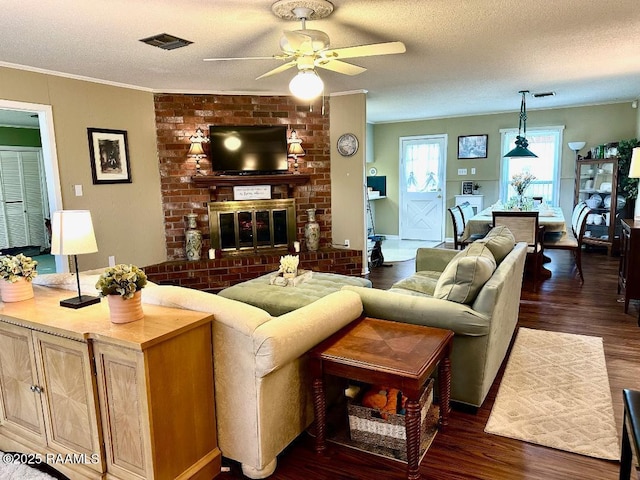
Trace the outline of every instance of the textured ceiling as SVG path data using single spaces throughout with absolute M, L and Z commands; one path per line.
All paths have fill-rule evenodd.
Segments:
M 333 47 L 402 40 L 408 49 L 405 54 L 353 59 L 349 62 L 368 68 L 364 74 L 349 76 L 320 70 L 328 94 L 360 90 L 368 90 L 367 117 L 370 122 L 422 119 L 519 110 L 520 90 L 557 92 L 553 97 L 526 100 L 528 109 L 561 107 L 635 100 L 640 94 L 640 5 L 637 0 L 333 0 L 334 12 L 325 19 L 307 22 L 307 27 L 328 33 Z M 283 31 L 300 29 L 299 22 L 282 20 L 271 13 L 271 0 L 86 0 L 45 0 L 37 2 L 2 2 L 0 65 L 19 66 L 142 88 L 156 92 L 288 94 L 287 87 L 294 70 L 255 81 L 256 77 L 280 64 L 276 59 L 203 63 L 205 57 L 268 56 L 279 53 L 278 43 Z M 184 48 L 167 51 L 144 44 L 137 40 L 165 32 L 195 42 Z

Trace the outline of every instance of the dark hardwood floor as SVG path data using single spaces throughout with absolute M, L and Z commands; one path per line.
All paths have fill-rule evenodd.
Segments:
M 570 252 L 555 250 L 547 253 L 552 260 L 546 267 L 552 271 L 552 278 L 544 281 L 535 294 L 532 290 L 530 282 L 526 279 L 521 299 L 519 326 L 602 337 L 604 346 L 617 427 L 620 433 L 623 413 L 622 388 L 640 389 L 640 329 L 637 325 L 638 304 L 633 301 L 628 314 L 624 314 L 617 292 L 617 271 L 619 259 L 596 250 L 583 253 L 584 286 L 579 283 Z M 484 433 L 484 428 L 491 410 L 502 374 L 501 370 L 483 406 L 474 414 L 453 410 L 448 430 L 439 433 L 420 465 L 424 480 L 467 480 L 472 479 L 495 480 L 533 479 L 558 480 L 566 479 L 605 480 L 618 479 L 618 462 L 600 460 Z M 319 456 L 313 452 L 313 439 L 305 432 L 279 456 L 277 470 L 271 478 L 277 480 L 390 480 L 405 478 L 405 464 L 331 444 L 327 455 Z M 374 269 L 369 276 L 376 288 L 386 289 L 397 279 L 403 278 L 414 270 L 413 260 Z M 232 472 L 219 475 L 221 480 L 244 479 L 237 464 L 225 460 Z M 274 406 L 273 415 L 286 406 L 286 393 L 283 392 L 282 404 Z

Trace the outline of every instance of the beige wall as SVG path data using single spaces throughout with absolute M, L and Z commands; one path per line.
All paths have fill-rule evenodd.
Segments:
M 363 250 L 363 266 L 367 267 L 366 250 L 366 234 L 364 190 L 365 180 L 366 132 L 366 94 L 362 93 L 355 94 L 331 96 L 330 125 L 331 151 L 331 166 L 332 232 L 334 244 L 342 244 L 347 238 L 350 242 L 350 247 L 354 249 Z M 342 157 L 337 151 L 336 142 L 343 133 L 352 133 L 359 139 L 359 148 L 355 155 L 348 157 Z
M 399 138 L 403 136 L 429 134 L 449 134 L 447 158 L 446 207 L 454 205 L 454 196 L 461 193 L 461 180 L 473 180 L 480 184 L 486 207 L 498 201 L 500 166 L 500 129 L 518 127 L 518 111 L 513 113 L 382 124 L 374 124 L 374 163 L 369 166 L 376 166 L 379 175 L 387 175 L 387 199 L 377 201 L 375 223 L 377 232 L 392 235 L 398 235 L 398 214 Z M 528 110 L 527 127 L 564 125 L 561 176 L 561 194 L 560 203 L 566 216 L 570 215 L 573 205 L 575 158 L 574 152 L 568 148 L 567 141 L 586 141 L 588 145 L 580 152 L 584 155 L 591 146 L 632 138 L 638 134 L 638 110 L 634 110 L 629 102 L 616 104 L 547 110 Z M 488 159 L 457 160 L 457 140 L 459 135 L 488 134 Z M 477 170 L 476 175 L 457 176 L 457 168 L 467 168 L 469 174 L 474 166 Z M 446 238 L 453 237 L 449 218 L 445 217 L 447 223 Z
M 160 262 L 166 259 L 156 139 L 153 95 L 149 92 L 0 67 L 0 99 L 52 106 L 63 209 L 87 209 L 91 211 L 99 250 L 96 254 L 82 255 L 79 260 L 81 270 L 107 265 L 109 256 L 114 255 L 117 263 L 132 263 L 142 266 Z M 87 133 L 89 127 L 123 130 L 127 131 L 132 180 L 132 184 L 93 185 L 92 180 Z M 82 185 L 83 197 L 74 196 L 74 185 Z

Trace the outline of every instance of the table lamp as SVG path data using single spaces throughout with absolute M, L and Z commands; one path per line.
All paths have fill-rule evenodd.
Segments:
M 98 251 L 90 211 L 86 210 L 62 210 L 53 212 L 52 228 L 51 255 L 73 255 L 75 264 L 75 271 L 79 296 L 60 301 L 61 306 L 77 309 L 100 302 L 100 297 L 81 295 L 77 256 L 78 254 L 93 253 Z
M 632 155 L 628 177 L 631 178 L 640 178 L 640 147 L 635 147 L 632 152 Z M 636 196 L 636 200 L 634 210 L 634 222 L 640 222 L 640 181 L 639 179 L 638 190 L 638 195 Z

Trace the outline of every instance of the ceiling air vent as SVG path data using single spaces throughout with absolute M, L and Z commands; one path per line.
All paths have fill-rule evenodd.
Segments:
M 167 50 L 171 50 L 183 47 L 193 43 L 193 42 L 179 38 L 169 34 L 163 33 L 150 37 L 142 39 L 140 41 L 149 45 L 157 47 L 163 49 Z
M 555 92 L 542 92 L 538 93 L 534 93 L 531 95 L 535 98 L 542 98 L 544 97 L 555 96 Z

